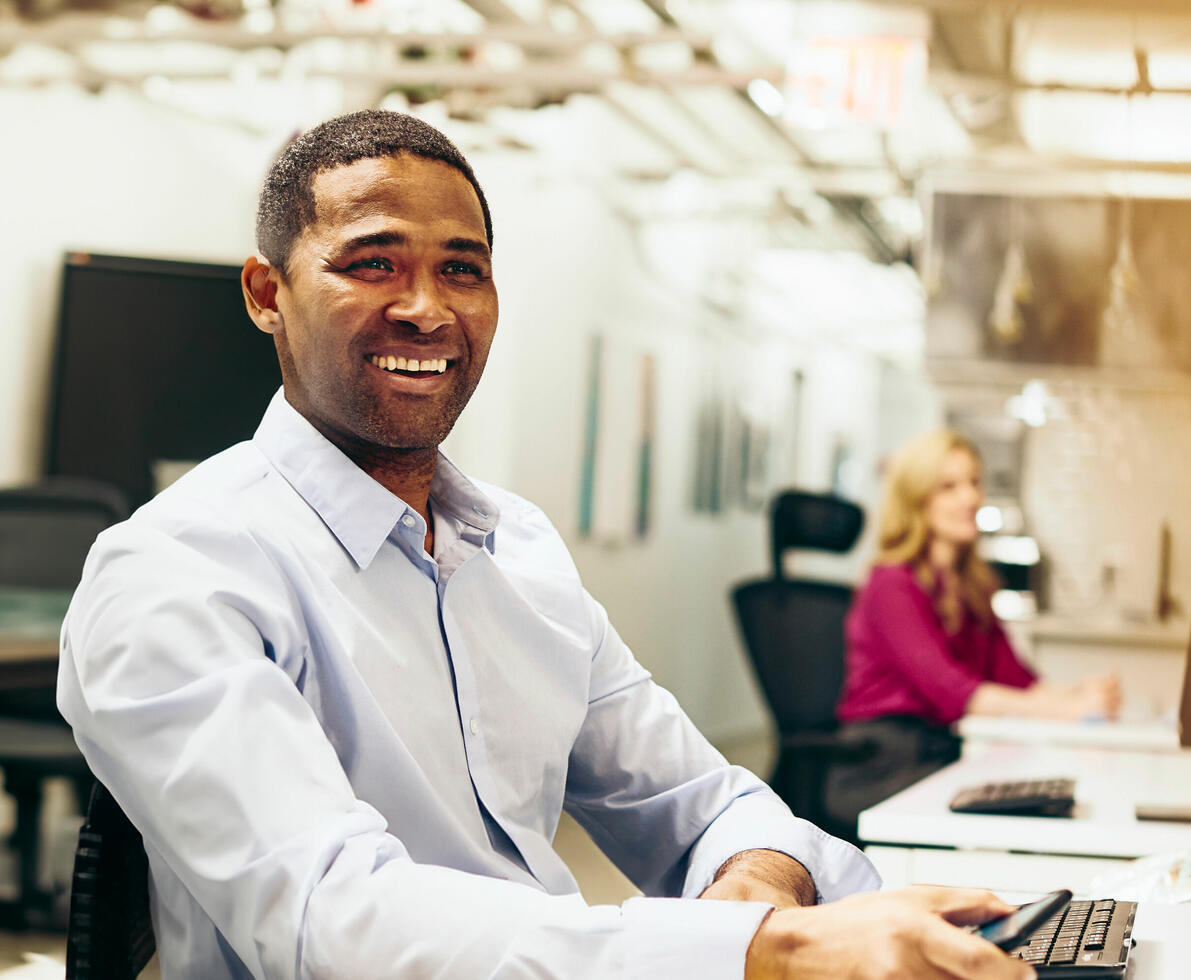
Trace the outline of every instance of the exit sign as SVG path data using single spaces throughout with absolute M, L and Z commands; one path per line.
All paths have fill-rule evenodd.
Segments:
M 927 54 L 925 41 L 921 37 L 899 36 L 812 36 L 795 40 L 790 58 L 785 88 L 786 104 L 785 119 L 793 127 L 823 129 L 854 125 L 891 129 L 906 125 L 914 116 L 917 102 L 926 85 Z

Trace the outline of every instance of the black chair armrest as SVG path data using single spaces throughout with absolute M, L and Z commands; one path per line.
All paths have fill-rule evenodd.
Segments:
M 152 957 L 156 948 L 148 896 L 148 863 L 141 836 L 105 787 L 96 781 L 85 821 L 80 831 L 75 860 L 67 941 L 66 980 L 134 980 Z
M 875 755 L 878 748 L 878 742 L 873 738 L 850 732 L 846 729 L 824 731 L 813 731 L 782 734 L 780 740 L 781 749 L 793 749 L 819 753 L 841 761 L 862 761 Z

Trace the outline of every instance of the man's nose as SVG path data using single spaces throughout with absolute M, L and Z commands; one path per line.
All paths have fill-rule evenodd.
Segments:
M 409 323 L 421 333 L 430 333 L 453 320 L 454 316 L 443 297 L 432 273 L 418 273 L 401 288 L 398 295 L 392 298 L 385 308 L 384 315 L 389 323 Z

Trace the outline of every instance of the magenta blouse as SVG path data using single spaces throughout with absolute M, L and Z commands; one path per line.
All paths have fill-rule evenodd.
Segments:
M 1016 657 L 998 621 L 984 627 L 969 613 L 957 634 L 947 635 L 930 599 L 908 565 L 874 567 L 866 584 L 856 593 L 844 626 L 847 644 L 844 688 L 835 713 L 842 723 L 893 715 L 912 715 L 938 725 L 949 725 L 962 717 L 969 700 L 980 682 L 988 681 L 1023 689 L 1035 683 L 1037 676 Z

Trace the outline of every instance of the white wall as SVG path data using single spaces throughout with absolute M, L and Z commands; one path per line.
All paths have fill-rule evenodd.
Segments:
M 4 215 L 0 285 L 5 307 L 0 322 L 0 341 L 6 354 L 0 363 L 0 482 L 16 482 L 36 474 L 41 460 L 43 424 L 63 252 L 68 249 L 125 254 L 232 261 L 249 253 L 252 240 L 254 185 L 272 142 L 234 129 L 188 120 L 117 91 L 97 97 L 69 88 L 27 91 L 0 88 L 0 116 L 4 121 L 4 152 L 0 167 L 0 214 Z
M 495 262 L 502 317 L 487 375 L 447 448 L 473 474 L 507 486 L 542 505 L 571 545 L 588 585 L 641 659 L 713 738 L 755 732 L 767 721 L 735 637 L 726 594 L 731 583 L 764 570 L 768 562 L 763 513 L 735 508 L 715 517 L 692 510 L 696 408 L 709 378 L 752 411 L 784 412 L 782 392 L 797 368 L 806 378 L 796 460 L 786 460 L 772 478 L 828 487 L 834 443 L 843 438 L 853 449 L 855 492 L 865 500 L 874 494 L 880 369 L 873 357 L 785 329 L 798 326 L 798 309 L 788 310 L 788 323 L 758 323 L 744 313 L 748 303 L 709 305 L 701 296 L 701 283 L 721 281 L 729 262 L 742 263 L 765 239 L 765 228 L 754 221 L 669 221 L 642 227 L 611 210 L 599 184 L 536 172 L 523 155 L 473 155 L 473 162 L 491 200 L 496 232 Z M 7 146 L 25 149 L 0 161 L 5 227 L 0 292 L 6 299 L 0 334 L 8 355 L 0 365 L 0 483 L 29 479 L 38 468 L 62 252 L 69 247 L 136 255 L 238 261 L 249 252 L 256 186 L 279 143 L 278 134 L 203 122 L 148 105 L 135 95 L 112 93 L 96 97 L 69 90 L 0 91 Z M 651 533 L 642 541 L 629 534 L 579 540 L 578 508 L 587 344 L 595 331 L 622 357 L 605 376 L 605 400 L 635 398 L 634 359 L 645 351 L 657 357 L 659 405 Z M 835 564 L 837 577 L 855 576 L 858 561 Z

